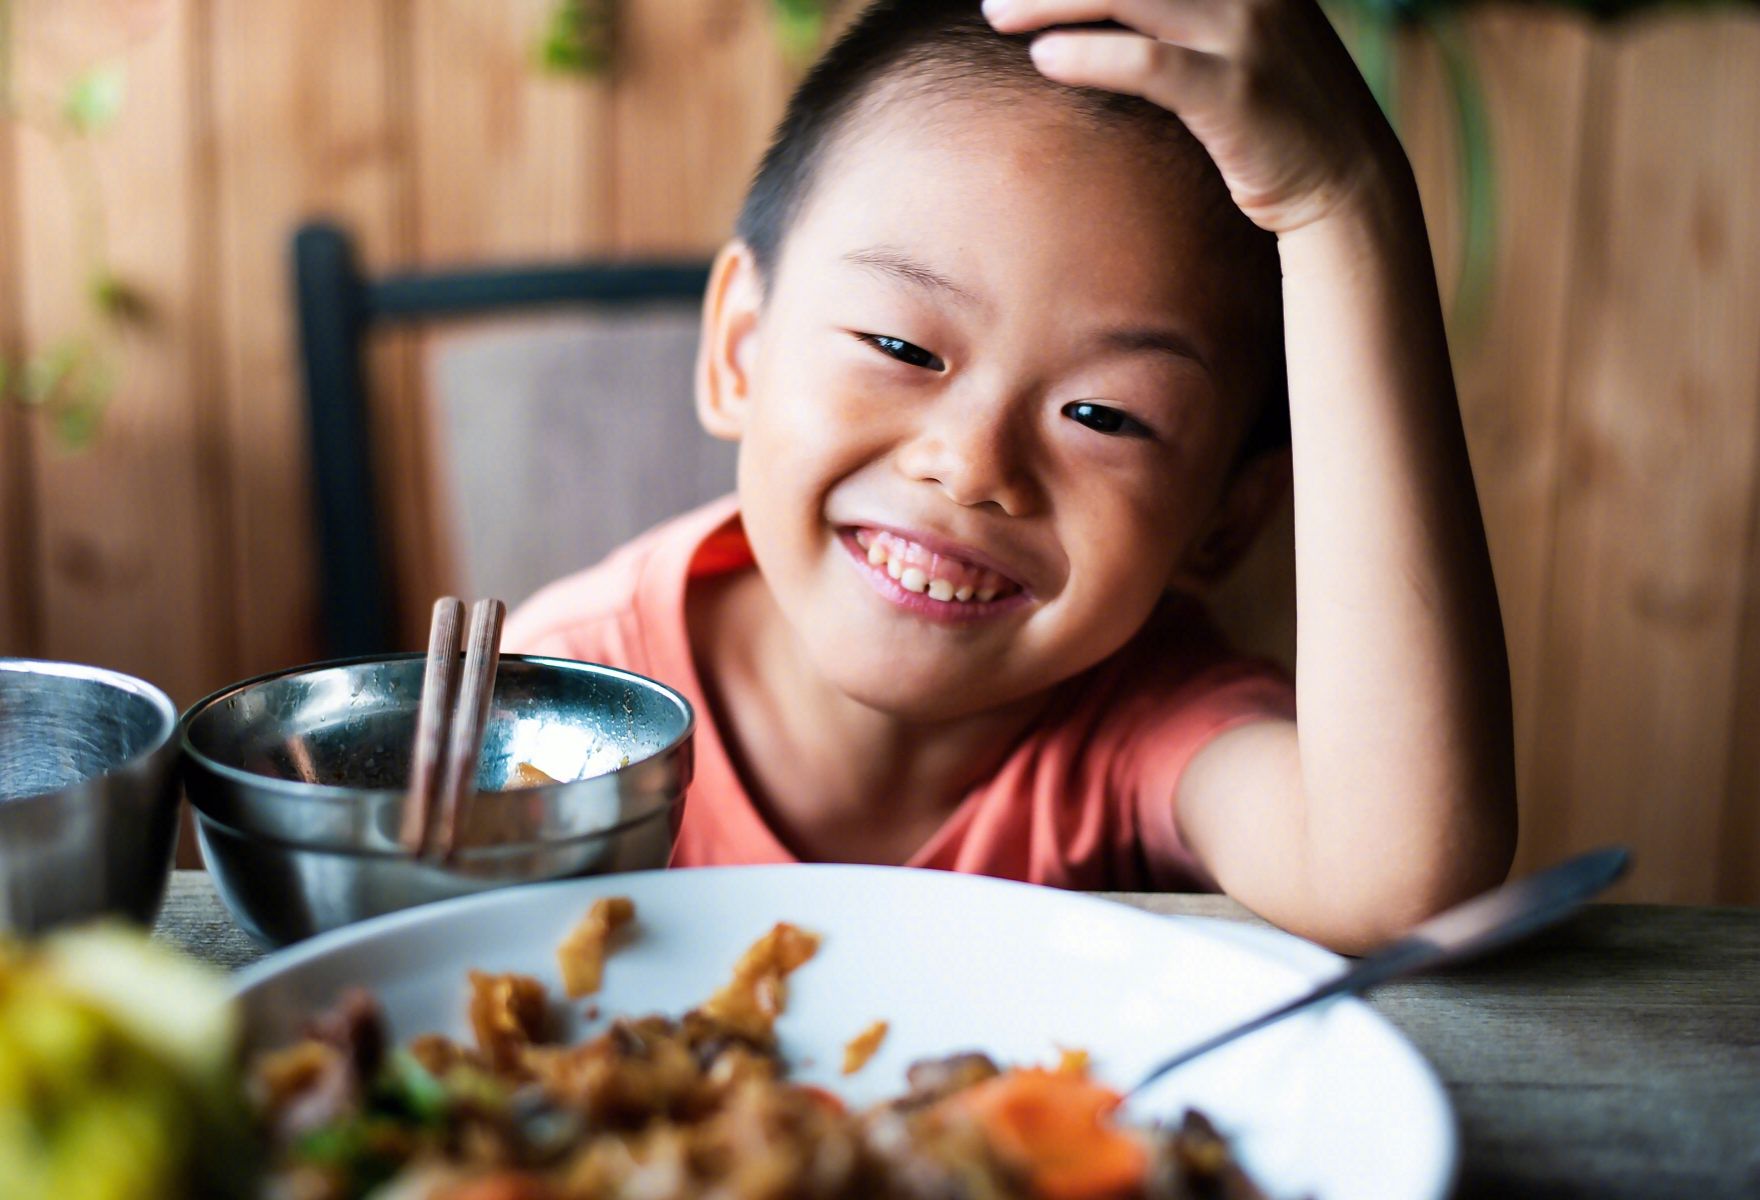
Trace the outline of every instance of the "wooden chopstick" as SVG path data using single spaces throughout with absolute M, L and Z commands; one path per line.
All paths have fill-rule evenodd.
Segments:
M 459 641 L 465 610 L 462 600 L 449 596 L 438 599 L 432 609 L 429 643 L 420 696 L 409 783 L 400 830 L 400 843 L 411 856 L 423 854 L 443 773 L 442 764 L 448 743 L 460 676 Z
M 463 669 L 435 811 L 436 826 L 427 848 L 428 858 L 448 861 L 455 851 L 461 807 L 475 790 L 475 780 L 499 659 L 499 647 L 506 606 L 498 599 L 482 599 L 472 604 Z

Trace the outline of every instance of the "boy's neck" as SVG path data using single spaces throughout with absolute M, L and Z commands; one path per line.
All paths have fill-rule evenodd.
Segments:
M 942 722 L 907 721 L 856 701 L 827 683 L 814 670 L 758 572 L 753 569 L 692 581 L 686 599 L 686 618 L 695 665 L 719 733 L 749 798 L 781 843 L 804 860 L 904 863 L 937 831 L 976 784 L 995 773 L 1049 699 L 1042 696 L 1002 709 Z

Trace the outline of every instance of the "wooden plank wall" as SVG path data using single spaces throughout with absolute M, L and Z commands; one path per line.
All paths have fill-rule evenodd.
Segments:
M 12 0 L 17 81 L 48 96 L 91 62 L 122 60 L 129 84 L 121 121 L 92 142 L 117 270 L 147 299 L 151 320 L 128 337 L 126 377 L 96 448 L 70 456 L 11 408 L 0 410 L 0 651 L 104 662 L 158 681 L 185 702 L 229 680 L 317 655 L 313 549 L 285 259 L 286 238 L 299 219 L 327 213 L 355 231 L 370 268 L 624 252 L 708 254 L 726 233 L 744 183 L 795 74 L 770 33 L 767 0 L 628 0 L 617 72 L 606 80 L 548 77 L 533 67 L 533 46 L 553 0 Z M 1740 10 L 1602 25 L 1526 5 L 1477 9 L 1460 24 L 1483 81 L 1496 150 L 1499 239 L 1489 305 L 1476 328 L 1455 328 L 1458 381 L 1504 604 L 1514 679 L 1524 817 L 1523 866 L 1617 837 L 1640 850 L 1630 898 L 1760 901 L 1760 333 L 1760 18 Z M 69 267 L 68 197 L 51 144 L 0 121 L 0 351 L 13 361 L 77 324 L 84 283 Z M 421 393 L 422 339 L 403 334 L 375 347 L 371 369 L 407 641 L 416 645 L 427 599 L 449 579 L 446 540 L 431 518 L 446 477 L 430 460 Z M 1458 165 L 1443 73 L 1431 41 L 1403 39 L 1398 83 L 1403 132 L 1419 175 L 1445 286 L 1458 275 Z M 1287 608 L 1264 597 L 1289 586 L 1287 522 L 1236 585 L 1230 612 L 1256 643 L 1287 655 L 1293 633 Z

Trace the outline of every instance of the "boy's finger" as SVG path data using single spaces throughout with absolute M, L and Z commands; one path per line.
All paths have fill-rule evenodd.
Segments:
M 1207 52 L 1224 52 L 1233 44 L 1242 0 L 986 0 L 982 10 L 994 29 L 1002 33 L 1020 33 L 1051 26 L 1111 20 L 1151 37 Z
M 1034 41 L 1030 50 L 1037 69 L 1050 80 L 1071 86 L 1096 88 L 1135 95 L 1176 113 L 1216 92 L 1226 64 L 1213 56 L 1136 34 L 1117 32 L 1047 33 Z

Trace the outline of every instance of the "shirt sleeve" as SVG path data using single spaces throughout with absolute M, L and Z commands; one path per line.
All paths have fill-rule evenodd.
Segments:
M 1189 888 L 1194 879 L 1213 890 L 1216 885 L 1186 845 L 1177 828 L 1176 796 L 1185 768 L 1204 747 L 1224 732 L 1255 721 L 1295 719 L 1294 685 L 1281 668 L 1265 660 L 1242 658 L 1219 662 L 1158 695 L 1140 716 L 1119 756 L 1120 792 L 1132 809 L 1127 825 L 1134 827 L 1148 879 L 1158 889 Z

